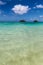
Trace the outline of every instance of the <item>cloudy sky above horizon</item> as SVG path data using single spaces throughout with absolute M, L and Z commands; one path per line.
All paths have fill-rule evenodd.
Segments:
M 32 21 L 36 19 L 40 21 L 43 21 L 43 0 L 0 0 L 0 21 L 18 21 L 22 19 L 26 20 L 26 21 L 30 20 L 28 21 Z

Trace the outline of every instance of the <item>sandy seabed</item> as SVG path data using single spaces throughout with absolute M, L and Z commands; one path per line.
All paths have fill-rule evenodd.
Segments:
M 36 26 L 32 25 L 28 25 L 24 24 L 26 25 L 21 24 L 23 25 L 17 24 L 19 25 L 9 25 L 11 26 L 7 25 L 4 25 L 0 26 L 0 65 L 43 65 L 43 25 L 34 25 Z

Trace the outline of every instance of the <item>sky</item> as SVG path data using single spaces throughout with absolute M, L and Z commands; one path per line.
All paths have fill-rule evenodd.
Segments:
M 0 21 L 17 21 L 21 20 L 32 21 L 34 20 L 43 21 L 43 0 L 0 0 Z

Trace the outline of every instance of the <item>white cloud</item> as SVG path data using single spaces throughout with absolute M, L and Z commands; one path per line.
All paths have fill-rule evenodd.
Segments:
M 43 18 L 43 15 L 38 16 L 41 18 Z
M 28 12 L 28 10 L 32 9 L 28 7 L 30 6 L 26 6 L 19 4 L 20 5 L 15 5 L 12 9 L 12 11 L 16 13 L 16 14 L 20 14 L 21 15 Z
M 33 9 L 36 9 L 36 7 L 33 7 Z
M 5 5 L 6 3 L 7 2 L 0 1 L 0 5 Z
M 39 8 L 43 8 L 43 5 L 42 4 L 38 4 L 40 5 L 36 5 L 36 6 L 32 8 L 34 9 Z
M 7 16 L 5 14 L 2 16 Z
M 41 5 L 36 5 L 36 8 L 43 8 L 43 5 L 39 4 Z

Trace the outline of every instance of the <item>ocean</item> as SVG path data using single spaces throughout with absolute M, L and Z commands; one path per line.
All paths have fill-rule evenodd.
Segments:
M 43 65 L 43 23 L 0 23 L 0 65 Z

